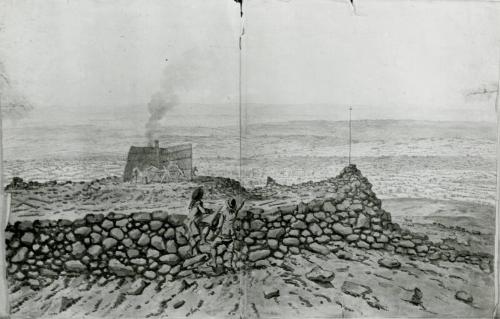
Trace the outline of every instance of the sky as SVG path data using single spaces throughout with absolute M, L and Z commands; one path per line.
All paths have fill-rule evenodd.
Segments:
M 163 125 L 186 124 L 234 125 L 238 123 L 240 66 L 238 40 L 243 25 L 241 60 L 242 114 L 247 122 L 313 119 L 344 120 L 349 106 L 353 106 L 353 117 L 361 119 L 382 118 L 433 120 L 495 121 L 495 93 L 473 94 L 477 92 L 496 90 L 500 71 L 500 2 L 472 1 L 427 1 L 359 0 L 354 11 L 348 0 L 249 0 L 245 2 L 243 22 L 239 16 L 239 9 L 235 1 L 209 0 L 132 1 L 128 0 L 106 1 L 90 0 L 70 1 L 48 0 L 44 1 L 0 0 L 0 60 L 10 84 L 1 86 L 3 103 L 12 96 L 20 96 L 32 106 L 27 120 L 42 122 L 46 125 L 103 119 L 119 119 L 147 122 L 149 101 L 158 92 L 175 104 L 161 120 Z

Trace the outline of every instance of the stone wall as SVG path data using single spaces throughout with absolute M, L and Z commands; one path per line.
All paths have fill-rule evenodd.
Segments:
M 49 282 L 60 275 L 75 275 L 86 274 L 101 277 L 136 277 L 148 280 L 169 280 L 190 276 L 214 275 L 209 265 L 212 258 L 210 244 L 194 248 L 185 236 L 184 215 L 170 215 L 166 212 L 158 211 L 151 213 L 136 213 L 129 216 L 115 213 L 91 215 L 75 221 L 68 220 L 23 222 L 7 225 L 6 236 L 9 279 L 25 282 L 34 288 Z M 371 185 L 353 164 L 343 170 L 335 179 L 336 190 L 329 197 L 295 205 L 278 207 L 270 210 L 251 208 L 239 212 L 236 221 L 237 238 L 230 245 L 222 244 L 216 247 L 216 258 L 225 271 L 237 270 L 242 267 L 264 267 L 291 254 L 298 254 L 305 249 L 319 254 L 338 253 L 345 244 L 365 249 L 385 250 L 431 261 L 440 260 L 477 264 L 483 269 L 492 270 L 492 256 L 456 250 L 445 245 L 438 245 L 429 241 L 427 236 L 400 229 L 399 225 L 392 222 L 390 214 L 381 208 L 381 202 L 371 190 Z

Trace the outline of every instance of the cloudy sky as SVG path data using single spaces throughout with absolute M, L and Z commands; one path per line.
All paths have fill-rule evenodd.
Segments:
M 495 119 L 495 93 L 487 93 L 497 89 L 500 57 L 500 2 L 472 1 L 391 1 L 358 0 L 355 13 L 348 0 L 247 0 L 245 7 L 242 64 L 242 95 L 246 119 L 250 122 L 302 119 L 344 119 L 348 105 L 354 106 L 355 118 L 393 118 L 490 121 Z M 0 0 L 0 60 L 10 83 L 9 87 L 3 86 L 4 96 L 20 95 L 33 106 L 30 117 L 50 123 L 65 120 L 82 121 L 96 117 L 113 118 L 126 116 L 132 120 L 144 120 L 148 117 L 147 104 L 157 91 L 168 97 L 175 95 L 176 104 L 163 120 L 164 124 L 183 123 L 194 118 L 224 125 L 237 123 L 239 91 L 239 61 L 238 38 L 240 31 L 239 7 L 231 0 L 114 1 L 55 1 Z M 487 94 L 471 94 L 486 90 Z

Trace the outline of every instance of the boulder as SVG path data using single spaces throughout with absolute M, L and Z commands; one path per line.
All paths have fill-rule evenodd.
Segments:
M 140 235 L 140 237 L 137 243 L 137 244 L 141 246 L 145 246 L 149 244 L 150 243 L 150 239 L 148 235 L 144 233 Z
M 166 211 L 156 211 L 152 213 L 152 219 L 156 221 L 165 221 L 168 217 L 169 213 Z
M 300 242 L 299 239 L 292 237 L 288 237 L 283 239 L 283 244 L 287 246 L 299 246 Z
M 267 234 L 268 238 L 277 239 L 281 238 L 285 233 L 285 229 L 281 228 L 275 228 L 270 230 L 269 230 Z
M 132 213 L 132 218 L 134 221 L 141 222 L 146 222 L 151 220 L 151 214 L 147 213 L 134 213 L 133 215 Z
M 178 263 L 180 259 L 179 258 L 176 254 L 166 254 L 168 255 L 164 255 L 159 258 L 160 262 L 167 264 L 171 266 L 173 266 L 177 264 Z
M 359 214 L 357 219 L 356 221 L 355 228 L 369 229 L 370 227 L 370 221 L 369 217 L 364 214 L 360 213 L 362 214 Z
M 159 251 L 155 249 L 149 248 L 147 251 L 147 258 L 158 258 L 160 256 L 160 252 Z
M 88 236 L 91 232 L 92 231 L 90 227 L 83 226 L 78 228 L 74 231 L 75 235 L 82 237 L 84 237 Z
M 79 242 L 76 242 L 72 244 L 72 255 L 77 258 L 78 258 L 82 257 L 86 250 L 86 248 L 83 243 Z
M 265 224 L 263 221 L 259 220 L 253 220 L 250 225 L 250 228 L 253 230 L 259 230 L 266 225 Z
M 197 255 L 191 258 L 185 260 L 183 264 L 183 268 L 186 268 L 196 264 L 200 262 L 202 262 L 208 259 L 208 256 L 204 254 L 200 254 L 202 255 Z
M 110 236 L 114 238 L 119 241 L 123 239 L 124 238 L 124 234 L 122 230 L 119 228 L 114 228 L 110 230 Z
M 470 304 L 473 302 L 473 297 L 468 292 L 462 291 L 458 291 L 457 293 L 456 291 L 455 297 L 456 299 L 465 303 Z
M 133 258 L 135 259 L 131 259 L 130 262 L 132 264 L 140 266 L 144 266 L 147 265 L 147 260 L 144 258 Z
M 333 279 L 335 278 L 335 274 L 333 272 L 325 270 L 318 266 L 315 266 L 313 269 L 306 274 L 306 278 L 311 281 L 321 284 L 330 284 Z
M 177 251 L 177 247 L 176 242 L 172 239 L 170 240 L 168 240 L 166 245 L 166 249 L 168 253 L 176 253 Z
M 353 229 L 351 227 L 342 225 L 343 224 L 335 223 L 332 226 L 333 231 L 338 234 L 344 236 L 345 236 L 349 235 L 353 233 Z
M 64 268 L 67 270 L 65 271 L 79 273 L 83 272 L 87 270 L 87 267 L 81 262 L 77 260 L 69 260 L 64 263 Z
M 345 281 L 341 287 L 341 291 L 346 294 L 356 297 L 364 296 L 367 294 L 371 293 L 372 291 L 370 287 L 353 282 L 349 281 Z
M 368 249 L 370 248 L 370 244 L 362 240 L 359 240 L 357 243 L 357 247 L 364 249 Z
M 127 294 L 132 295 L 138 295 L 142 294 L 142 293 L 147 286 L 148 284 L 142 279 L 136 279 L 129 288 L 127 292 Z
M 268 239 L 268 245 L 272 250 L 276 250 L 277 249 L 279 244 L 277 240 L 273 239 Z
M 156 220 L 154 220 L 149 223 L 149 226 L 152 231 L 160 230 L 159 229 L 163 226 L 163 222 Z
M 123 265 L 121 262 L 116 259 L 111 259 L 108 264 L 108 268 L 116 275 L 120 277 L 127 276 L 131 276 L 135 275 L 135 273 L 132 267 Z
M 313 251 L 314 252 L 324 255 L 326 255 L 330 253 L 330 250 L 326 247 L 320 244 L 314 242 L 314 243 L 309 244 L 309 249 Z
M 280 290 L 274 287 L 269 287 L 271 288 L 265 288 L 263 292 L 264 296 L 265 299 L 269 299 L 273 298 L 281 296 L 280 295 Z
M 411 248 L 415 247 L 415 245 L 412 241 L 408 240 L 403 240 L 398 243 L 398 246 L 406 248 Z
M 249 253 L 249 260 L 252 261 L 257 261 L 263 259 L 267 257 L 271 254 L 270 250 L 266 249 L 262 249 L 262 250 L 253 251 Z
M 130 258 L 134 258 L 139 256 L 140 254 L 140 252 L 138 250 L 134 249 L 131 249 L 127 250 L 127 256 Z
M 334 204 L 332 202 L 328 201 L 323 203 L 323 211 L 330 213 L 334 213 L 336 212 L 336 208 Z
M 145 277 L 150 280 L 151 280 L 155 279 L 157 275 L 154 271 L 150 270 L 144 272 L 144 277 Z
M 165 231 L 164 235 L 165 239 L 171 239 L 175 238 L 175 229 L 173 228 L 169 228 Z
M 23 261 L 26 259 L 28 252 L 28 248 L 26 247 L 22 247 L 18 249 L 15 255 L 11 258 L 11 262 L 16 263 L 18 263 Z
M 299 230 L 307 229 L 307 225 L 305 224 L 306 223 L 300 220 L 298 220 L 293 223 L 292 223 L 291 227 L 294 229 L 301 229 Z
M 324 233 L 323 232 L 321 228 L 318 224 L 314 223 L 308 227 L 308 228 L 311 233 L 315 236 L 320 236 Z
M 26 232 L 21 238 L 21 241 L 23 244 L 30 245 L 34 242 L 34 234 L 30 232 Z
M 399 268 L 401 267 L 401 263 L 396 259 L 394 258 L 390 258 L 386 257 L 378 260 L 378 264 L 382 267 L 388 268 L 391 269 Z
M 321 243 L 319 244 L 323 244 L 328 242 L 332 239 L 329 236 L 325 235 L 321 235 L 320 237 L 316 238 L 316 242 Z
M 168 274 L 171 269 L 171 266 L 167 264 L 164 265 L 163 265 L 159 268 L 158 272 L 160 275 L 164 275 Z
M 107 251 L 118 244 L 117 240 L 113 238 L 106 238 L 102 243 L 105 250 Z
M 165 250 L 165 245 L 162 237 L 158 236 L 153 236 L 151 239 L 151 246 L 152 246 L 157 249 L 161 251 Z
M 429 249 L 427 245 L 420 245 L 416 247 L 416 251 L 419 253 L 426 253 L 430 250 Z
M 136 229 L 132 229 L 128 234 L 131 239 L 136 240 L 141 236 L 141 234 L 140 230 Z
M 359 235 L 357 234 L 351 234 L 347 236 L 346 237 L 346 241 L 349 242 L 357 241 L 359 239 Z

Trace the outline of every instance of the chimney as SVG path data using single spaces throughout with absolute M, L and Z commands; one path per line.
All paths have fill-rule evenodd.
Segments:
M 159 140 L 154 140 L 154 146 L 156 161 L 156 167 L 159 168 L 160 168 L 160 153 L 159 144 Z

